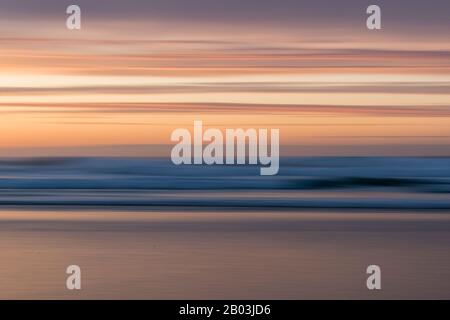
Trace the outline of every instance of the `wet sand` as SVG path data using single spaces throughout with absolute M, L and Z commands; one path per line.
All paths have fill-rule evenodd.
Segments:
M 345 212 L 295 211 L 287 212 L 226 212 L 222 211 L 182 212 L 178 210 L 144 211 L 70 210 L 32 211 L 5 209 L 0 211 L 0 299 L 7 299 L 217 299 L 356 299 L 360 298 L 415 299 L 450 299 L 450 212 Z M 65 288 L 67 265 L 78 264 L 82 270 L 82 291 L 70 291 Z M 382 272 L 382 291 L 369 291 L 366 287 L 366 267 L 372 264 L 380 265 Z

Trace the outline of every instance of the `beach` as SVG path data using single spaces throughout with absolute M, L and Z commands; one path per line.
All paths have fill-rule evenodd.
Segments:
M 300 210 L 277 211 L 269 210 L 219 210 L 209 209 L 185 210 L 178 208 L 143 208 L 139 210 L 95 208 L 79 210 L 63 207 L 49 209 L 3 208 L 0 212 L 0 299 L 259 299 L 450 299 L 450 216 L 448 211 L 418 211 Z M 380 265 L 382 272 L 382 290 L 369 291 L 366 287 L 366 267 L 373 264 Z M 82 272 L 82 290 L 66 290 L 66 268 L 70 265 L 80 265 Z

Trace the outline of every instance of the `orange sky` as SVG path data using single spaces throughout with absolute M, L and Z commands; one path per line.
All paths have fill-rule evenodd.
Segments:
M 332 34 L 314 29 L 299 33 L 278 29 L 263 32 L 251 28 L 239 29 L 221 28 L 215 25 L 192 24 L 191 29 L 165 29 L 156 23 L 109 23 L 92 23 L 80 31 L 70 31 L 54 22 L 43 22 L 38 29 L 29 24 L 10 23 L 0 34 L 0 137 L 0 154 L 11 156 L 20 148 L 33 148 L 34 152 L 42 147 L 75 147 L 82 151 L 84 146 L 113 145 L 169 144 L 171 131 L 180 127 L 191 128 L 194 120 L 202 120 L 205 126 L 224 128 L 246 127 L 261 128 L 280 128 L 282 145 L 316 145 L 315 154 L 331 147 L 371 145 L 405 146 L 423 156 L 423 145 L 435 145 L 437 149 L 427 150 L 425 155 L 442 154 L 437 151 L 450 145 L 450 41 L 438 35 L 427 38 L 411 36 L 407 39 L 384 31 L 372 34 L 363 29 L 338 35 L 336 30 Z M 393 149 L 388 147 L 385 153 L 391 153 Z

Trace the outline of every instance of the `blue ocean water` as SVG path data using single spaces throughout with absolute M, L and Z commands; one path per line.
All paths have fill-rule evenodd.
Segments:
M 374 157 L 298 157 L 281 159 L 279 175 L 273 176 L 259 176 L 260 166 L 237 165 L 229 166 L 184 165 L 176 166 L 168 159 L 142 158 L 42 158 L 0 159 L 0 206 L 66 205 L 71 206 L 150 206 L 282 208 L 365 208 L 450 209 L 450 158 Z

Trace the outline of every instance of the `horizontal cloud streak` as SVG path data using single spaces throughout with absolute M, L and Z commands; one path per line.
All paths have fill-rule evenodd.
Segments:
M 30 88 L 25 87 L 3 88 L 0 87 L 0 93 L 14 95 L 19 93 L 23 95 L 30 94 L 43 94 L 48 95 L 69 93 L 74 94 L 110 93 L 131 94 L 160 93 L 230 93 L 250 92 L 259 93 L 263 92 L 286 93 L 359 93 L 400 93 L 423 94 L 447 94 L 450 90 L 450 82 L 426 83 L 415 82 L 415 83 L 387 83 L 378 84 L 336 83 L 329 84 L 325 83 L 320 84 L 314 83 L 268 83 L 255 84 L 243 82 L 239 83 L 197 85 L 147 86 L 99 86 L 77 87 Z
M 353 115 L 376 116 L 419 117 L 421 116 L 434 117 L 450 117 L 450 105 L 418 106 L 411 106 L 397 107 L 378 105 L 361 105 L 347 106 L 325 105 L 288 105 L 268 104 L 264 105 L 258 104 L 238 104 L 229 103 L 225 104 L 213 103 L 197 103 L 193 104 L 187 103 L 166 103 L 162 104 L 134 103 L 122 103 L 110 104 L 106 103 L 86 104 L 20 104 L 0 103 L 0 114 L 77 114 L 75 113 L 84 114 L 94 113 L 101 114 L 126 114 L 169 113 L 191 113 L 195 114 L 240 112 L 241 113 L 252 113 L 256 112 L 264 114 L 271 113 L 283 115 L 303 114 L 320 113 L 331 115 Z

